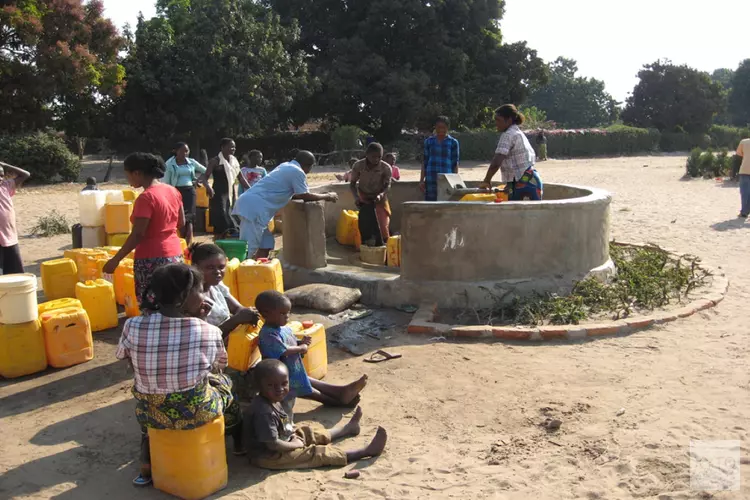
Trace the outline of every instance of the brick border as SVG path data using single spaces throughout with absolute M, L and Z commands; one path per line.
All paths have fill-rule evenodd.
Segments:
M 679 309 L 655 312 L 649 315 L 595 324 L 529 327 L 519 326 L 465 326 L 444 324 L 436 321 L 437 311 L 437 304 L 429 303 L 422 304 L 413 317 L 407 329 L 408 334 L 425 334 L 439 336 L 461 338 L 490 338 L 519 341 L 544 341 L 557 339 L 574 340 L 581 340 L 586 338 L 626 334 L 675 321 L 716 306 L 725 298 L 729 287 L 729 280 L 725 275 L 716 273 L 714 269 L 707 266 L 701 266 L 712 273 L 713 283 L 700 298 Z

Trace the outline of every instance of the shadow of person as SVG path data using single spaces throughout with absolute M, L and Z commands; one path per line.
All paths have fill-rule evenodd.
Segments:
M 746 219 L 740 217 L 736 217 L 723 222 L 718 223 L 711 225 L 711 228 L 716 231 L 722 232 L 746 228 L 750 228 L 750 224 L 746 224 Z
M 60 447 L 73 446 L 58 453 L 27 462 L 0 475 L 0 499 L 27 495 L 33 496 L 41 492 L 52 498 L 68 500 L 123 500 L 136 498 L 148 500 L 174 498 L 151 487 L 137 488 L 130 483 L 137 476 L 139 467 L 140 428 L 135 417 L 135 400 L 127 399 L 114 404 L 48 425 L 31 438 L 30 443 L 40 447 Z M 227 458 L 229 473 L 228 484 L 221 495 L 253 486 L 273 473 L 250 466 L 247 457 L 235 457 L 230 453 Z

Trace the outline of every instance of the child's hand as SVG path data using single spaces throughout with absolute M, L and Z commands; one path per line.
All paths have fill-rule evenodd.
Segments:
M 255 309 L 251 308 L 243 308 L 236 314 L 238 321 L 242 324 L 249 324 L 254 326 L 257 325 L 260 318 L 258 313 Z
M 305 354 L 307 353 L 309 348 L 308 344 L 304 344 L 304 343 L 298 346 L 301 352 L 301 354 Z
M 312 341 L 312 337 L 310 336 L 305 336 L 298 342 L 303 345 L 310 346 Z
M 304 442 L 300 437 L 295 435 L 291 441 L 290 440 L 290 444 L 295 448 L 292 449 L 300 449 L 305 447 L 305 443 Z

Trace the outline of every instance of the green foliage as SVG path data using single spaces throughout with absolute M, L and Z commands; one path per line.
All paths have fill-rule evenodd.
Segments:
M 111 22 L 103 17 L 103 4 L 101 0 L 92 0 L 85 4 L 80 0 L 22 0 L 2 3 L 6 6 L 0 10 L 0 89 L 0 131 L 6 133 L 24 133 L 55 125 L 72 135 L 89 134 L 93 128 L 82 118 L 83 112 L 76 103 L 86 102 L 95 104 L 95 109 L 89 107 L 87 111 L 98 113 L 110 99 L 120 94 L 123 86 L 124 70 L 118 63 L 118 54 L 125 43 Z M 74 111 L 78 116 L 74 119 L 71 115 Z
M 659 145 L 659 149 L 664 152 L 688 151 L 695 147 L 706 148 L 711 144 L 711 137 L 705 134 L 699 133 L 671 132 L 663 131 L 660 136 Z
M 66 182 L 73 182 L 77 180 L 81 166 L 79 159 L 71 153 L 62 139 L 51 134 L 38 132 L 32 134 L 17 136 L 0 136 L 0 158 L 9 163 L 29 171 L 31 175 L 31 182 L 38 183 L 49 183 L 59 179 Z
M 691 151 L 687 161 L 686 168 L 686 172 L 688 176 L 693 177 L 697 177 L 701 176 L 701 158 L 702 152 L 701 148 L 695 148 L 691 150 Z
M 726 176 L 735 177 L 737 174 L 743 158 L 738 155 L 731 155 L 726 148 L 722 148 L 717 155 L 711 148 L 704 151 L 700 148 L 696 148 L 691 151 L 686 164 L 686 174 L 694 178 L 698 177 L 715 178 Z
M 723 147 L 735 150 L 742 139 L 750 137 L 750 127 L 740 128 L 721 125 L 714 125 L 710 128 L 708 133 L 711 139 L 711 145 L 715 147 L 723 148 Z
M 683 130 L 689 133 L 703 133 L 708 130 L 715 115 L 722 111 L 725 102 L 722 85 L 712 81 L 708 74 L 686 66 L 675 66 L 669 61 L 658 61 L 645 66 L 638 74 L 640 80 L 632 94 L 627 100 L 627 104 L 622 116 L 625 123 L 641 127 L 655 128 L 661 131 L 674 132 Z
M 338 126 L 332 133 L 331 135 L 336 151 L 346 150 L 361 149 L 368 134 L 357 126 Z
M 36 236 L 47 237 L 63 234 L 69 234 L 71 231 L 70 225 L 66 217 L 58 212 L 57 210 L 52 210 L 46 215 L 39 217 L 31 230 L 31 234 Z
M 503 11 L 502 0 L 465 0 L 426 2 L 422 0 L 382 0 L 367 2 L 341 0 L 265 0 L 287 23 L 297 20 L 302 29 L 301 45 L 310 58 L 310 64 L 322 81 L 320 89 L 312 98 L 298 106 L 300 120 L 310 117 L 333 117 L 339 122 L 359 126 L 386 142 L 395 140 L 404 128 L 431 128 L 437 115 L 449 115 L 456 129 L 461 124 L 471 127 L 480 126 L 483 107 L 496 107 L 506 102 L 524 103 L 530 89 L 546 80 L 547 70 L 542 60 L 525 43 L 503 44 L 499 24 Z
M 313 84 L 309 79 L 304 54 L 293 48 L 298 44 L 300 31 L 297 25 L 282 26 L 278 15 L 254 2 L 243 0 L 203 0 L 177 1 L 160 0 L 157 4 L 157 17 L 147 20 L 139 19 L 134 42 L 125 61 L 128 77 L 127 91 L 117 105 L 115 126 L 111 138 L 118 141 L 120 149 L 137 147 L 152 150 L 168 150 L 175 139 L 191 140 L 193 149 L 199 149 L 201 140 L 215 139 L 217 135 L 231 136 L 262 133 L 288 124 L 295 99 L 301 99 L 308 95 Z
M 745 59 L 739 66 L 735 72 L 732 81 L 732 89 L 730 93 L 728 103 L 729 105 L 728 110 L 731 115 L 733 124 L 743 127 L 750 127 L 750 59 Z
M 521 128 L 525 130 L 552 129 L 555 128 L 555 123 L 548 120 L 546 113 L 542 110 L 534 106 L 524 107 L 520 108 L 520 112 L 524 115 L 525 119 Z M 494 113 L 493 111 L 492 123 L 490 128 L 495 129 L 494 118 Z
M 544 111 L 549 119 L 562 127 L 571 128 L 586 128 L 602 126 L 612 123 L 617 119 L 618 112 L 617 101 L 606 91 L 604 82 L 596 79 L 576 76 L 578 68 L 575 60 L 560 57 L 549 65 L 550 78 L 548 83 L 540 87 L 531 94 L 528 102 Z
M 555 325 L 578 324 L 592 316 L 604 314 L 614 319 L 620 319 L 641 311 L 649 311 L 666 306 L 676 301 L 681 301 L 697 288 L 704 286 L 710 276 L 709 272 L 700 267 L 700 259 L 687 255 L 675 257 L 655 245 L 640 247 L 613 243 L 610 248 L 610 255 L 618 271 L 609 283 L 603 283 L 591 277 L 577 283 L 570 294 L 566 296 L 536 294 L 530 297 L 516 298 L 510 305 L 498 305 L 493 311 L 475 311 L 475 318 L 487 317 L 490 324 L 497 322 L 526 325 L 550 324 Z

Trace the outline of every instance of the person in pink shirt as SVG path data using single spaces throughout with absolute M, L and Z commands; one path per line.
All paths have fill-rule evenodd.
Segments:
M 15 212 L 12 198 L 16 192 L 30 176 L 30 172 L 0 161 L 0 264 L 3 274 L 15 274 L 24 272 L 23 264 L 18 243 Z M 14 177 L 5 177 L 9 172 Z
M 383 160 L 391 166 L 392 174 L 392 179 L 398 181 L 400 180 L 400 171 L 396 163 L 396 154 L 391 152 L 392 153 L 386 153 Z

